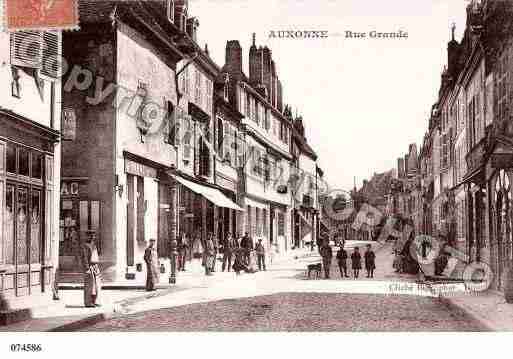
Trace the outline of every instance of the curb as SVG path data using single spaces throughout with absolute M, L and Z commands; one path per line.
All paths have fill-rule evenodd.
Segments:
M 449 297 L 446 297 L 439 295 L 438 298 L 439 303 L 445 306 L 450 310 L 455 310 L 461 312 L 465 316 L 478 323 L 487 331 L 495 332 L 500 330 L 491 325 L 489 321 L 485 318 L 481 316 L 476 314 L 465 306 L 457 303 Z
M 48 330 L 48 332 L 68 332 L 80 330 L 93 325 L 111 318 L 114 316 L 114 311 L 109 313 L 103 313 L 97 314 L 75 321 L 53 328 Z

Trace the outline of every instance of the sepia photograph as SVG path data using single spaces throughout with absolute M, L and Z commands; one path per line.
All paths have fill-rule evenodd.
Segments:
M 326 348 L 355 340 L 361 357 L 381 355 L 380 345 L 401 346 L 410 336 L 421 344 L 470 339 L 477 333 L 512 333 L 513 329 L 513 0 L 0 0 L 0 351 L 13 358 L 24 352 L 82 355 L 75 345 L 95 342 L 95 333 L 113 333 L 97 342 L 98 348 L 109 347 L 104 355 L 128 355 L 138 341 L 184 343 L 183 347 L 216 347 L 221 356 L 225 342 L 237 341 L 237 349 L 224 355 L 261 355 L 257 345 L 291 348 L 287 356 L 321 356 Z M 386 334 L 388 339 L 372 346 L 377 334 Z M 283 356 L 280 349 L 264 356 Z

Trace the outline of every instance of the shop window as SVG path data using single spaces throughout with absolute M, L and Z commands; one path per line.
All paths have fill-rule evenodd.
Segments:
M 8 143 L 7 145 L 6 152 L 6 171 L 12 173 L 16 173 L 16 149 L 13 144 Z
M 8 264 L 14 264 L 14 242 L 15 234 L 14 232 L 15 228 L 14 226 L 15 222 L 14 191 L 15 189 L 13 185 L 6 185 L 6 197 L 4 215 L 4 233 L 5 263 Z
M 28 221 L 27 214 L 27 202 L 28 188 L 19 188 L 17 193 L 16 212 L 16 240 L 17 262 L 19 264 L 27 264 L 27 225 Z
M 42 179 L 42 154 L 36 153 L 32 153 L 32 162 L 31 164 L 32 170 L 31 174 L 32 178 L 41 179 Z
M 30 227 L 31 259 L 31 263 L 40 263 L 41 235 L 41 192 L 36 190 L 32 191 L 31 200 L 31 206 Z
M 23 148 L 19 148 L 18 150 L 19 152 L 18 157 L 19 161 L 18 166 L 19 164 L 19 173 L 20 175 L 28 177 L 29 175 L 29 152 L 27 149 Z

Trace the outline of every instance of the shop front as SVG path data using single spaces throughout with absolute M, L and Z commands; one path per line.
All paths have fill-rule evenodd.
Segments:
M 188 260 L 195 258 L 201 258 L 204 250 L 203 244 L 208 235 L 212 234 L 221 242 L 229 232 L 236 236 L 236 212 L 243 212 L 242 208 L 238 206 L 230 196 L 224 193 L 225 191 L 218 187 L 197 181 L 185 175 L 170 173 L 170 177 L 177 182 L 177 191 L 179 200 L 178 213 L 178 226 L 177 231 L 179 238 L 186 240 L 189 244 Z
M 52 282 L 56 261 L 53 249 L 56 244 L 52 236 L 53 228 L 53 218 L 57 205 L 54 194 L 54 145 L 59 139 L 58 132 L 29 120 L 13 114 L 1 112 L 0 117 L 0 178 L 0 310 L 22 308 L 43 303 L 51 298 L 50 286 Z

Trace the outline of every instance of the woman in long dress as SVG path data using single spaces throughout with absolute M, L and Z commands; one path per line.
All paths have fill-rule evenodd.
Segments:
M 100 296 L 102 283 L 101 282 L 101 275 L 99 265 L 99 257 L 97 248 L 95 242 L 95 232 L 91 230 L 88 234 L 87 242 L 84 244 L 83 251 L 83 262 L 85 266 L 84 281 L 84 303 L 86 307 L 96 307 L 101 305 L 97 303 Z
M 147 272 L 146 291 L 152 291 L 156 290 L 156 285 L 159 281 L 159 276 L 158 257 L 157 250 L 155 247 L 155 239 L 150 239 L 148 248 L 146 248 L 144 256 L 144 260 L 147 266 Z

